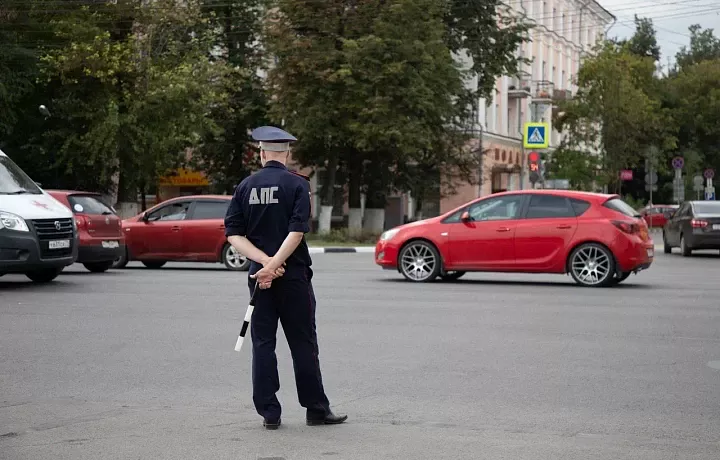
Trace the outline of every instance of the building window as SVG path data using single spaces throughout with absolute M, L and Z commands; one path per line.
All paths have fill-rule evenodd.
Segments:
M 565 12 L 563 12 L 562 17 L 562 29 L 561 33 L 562 35 L 567 37 L 567 21 Z
M 558 25 L 557 9 L 553 8 L 552 13 L 552 18 L 553 30 L 557 33 L 559 28 Z
M 541 79 L 543 80 L 547 80 L 547 74 L 546 61 L 543 61 L 542 64 L 542 72 Z
M 502 153 L 502 162 L 506 162 L 507 160 L 507 154 L 505 150 L 503 150 Z
M 565 89 L 567 85 L 566 77 L 566 73 L 564 70 L 560 73 L 562 74 L 562 79 L 560 83 L 560 87 L 561 89 Z
M 495 161 L 499 161 L 500 159 L 500 153 L 499 149 L 496 148 L 495 151 Z

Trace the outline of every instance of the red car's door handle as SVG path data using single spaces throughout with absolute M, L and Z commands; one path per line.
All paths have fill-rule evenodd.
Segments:
M 170 229 L 173 231 L 179 231 L 182 229 L 178 226 L 174 226 Z
M 497 232 L 507 232 L 511 230 L 510 228 L 506 227 L 501 227 L 497 229 Z
M 564 224 L 562 225 L 558 225 L 557 228 L 560 229 L 568 229 L 572 228 L 572 226 L 568 224 Z

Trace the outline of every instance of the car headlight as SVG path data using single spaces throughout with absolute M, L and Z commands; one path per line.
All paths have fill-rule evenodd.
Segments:
M 17 215 L 11 213 L 5 212 L 0 212 L 0 229 L 5 229 L 17 231 L 28 232 L 29 228 L 27 224 L 24 219 Z
M 387 231 L 386 231 L 381 234 L 380 239 L 382 241 L 386 241 L 392 239 L 399 231 L 399 229 L 392 229 Z

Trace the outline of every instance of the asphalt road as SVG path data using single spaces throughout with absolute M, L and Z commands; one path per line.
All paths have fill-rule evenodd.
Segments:
M 345 426 L 307 427 L 296 396 L 288 347 L 283 337 L 278 341 L 284 426 L 276 432 L 265 431 L 251 404 L 249 346 L 240 353 L 232 351 L 247 303 L 246 275 L 227 272 L 219 266 L 172 265 L 157 271 L 136 267 L 95 275 L 75 266 L 50 286 L 36 287 L 15 276 L 0 277 L 0 459 L 56 460 L 139 459 L 288 459 L 510 459 L 514 460 L 563 459 L 719 459 L 720 450 L 720 255 L 689 257 L 659 254 L 653 267 L 616 288 L 599 290 L 574 287 L 569 277 L 488 274 L 468 276 L 457 282 L 415 286 L 402 281 L 399 274 L 376 269 L 369 254 L 314 255 L 321 365 L 332 407 L 351 416 Z

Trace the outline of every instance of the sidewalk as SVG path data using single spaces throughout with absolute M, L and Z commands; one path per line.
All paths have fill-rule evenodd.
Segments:
M 309 244 L 309 250 L 310 254 L 329 253 L 374 253 L 375 249 L 375 246 L 357 246 L 353 247 L 349 246 L 313 246 Z

